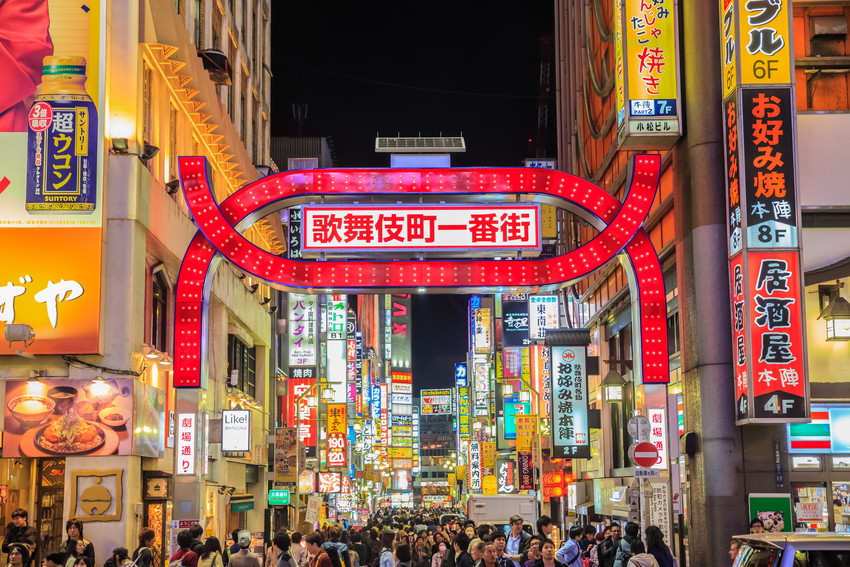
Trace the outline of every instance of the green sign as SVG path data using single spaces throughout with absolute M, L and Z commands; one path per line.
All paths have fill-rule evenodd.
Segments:
M 791 495 L 786 493 L 749 493 L 749 513 L 750 521 L 757 518 L 762 520 L 765 532 L 792 532 L 794 524 L 792 514 Z
M 230 503 L 231 512 L 238 512 L 249 511 L 254 509 L 254 500 L 237 500 Z
M 282 489 L 277 490 L 270 490 L 268 494 L 268 501 L 269 505 L 290 505 L 290 490 Z

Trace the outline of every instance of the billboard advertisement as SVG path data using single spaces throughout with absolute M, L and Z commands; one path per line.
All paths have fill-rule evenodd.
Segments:
M 165 392 L 151 388 L 132 379 L 111 379 L 102 381 L 84 380 L 45 380 L 37 382 L 6 381 L 2 456 L 6 458 L 29 457 L 133 455 L 160 457 L 163 445 Z M 152 431 L 156 439 L 147 439 L 145 429 Z
M 315 366 L 317 362 L 317 313 L 316 296 L 289 293 L 289 302 L 288 332 L 289 350 L 289 367 L 304 366 Z
M 529 306 L 526 294 L 506 294 L 502 296 L 502 344 L 506 347 L 519 347 L 531 344 L 531 340 L 529 337 Z M 510 301 L 505 297 L 511 297 Z
M 553 365 L 552 382 L 553 399 L 552 430 L 553 456 L 559 458 L 591 458 L 590 446 L 588 414 L 589 413 L 586 356 L 586 347 L 551 347 Z
M 102 18 L 100 1 L 81 3 L 68 0 L 44 0 L 40 2 L 4 2 L 2 20 L 15 23 L 16 32 L 0 35 L 0 80 L 4 86 L 0 101 L 0 238 L 4 245 L 4 260 L 0 266 L 0 323 L 31 325 L 37 338 L 24 349 L 31 354 L 94 354 L 100 352 L 100 318 L 103 205 L 101 175 L 103 156 L 102 121 L 98 115 L 103 99 L 99 59 Z M 25 347 L 21 342 L 0 344 L 0 354 L 10 354 Z
M 420 390 L 421 408 L 421 414 L 426 415 L 452 414 L 452 403 L 453 391 L 450 389 L 440 389 L 438 390 Z
M 545 336 L 545 329 L 555 329 L 559 328 L 559 300 L 557 295 L 529 295 L 529 316 L 530 316 L 528 333 L 530 339 L 543 339 Z

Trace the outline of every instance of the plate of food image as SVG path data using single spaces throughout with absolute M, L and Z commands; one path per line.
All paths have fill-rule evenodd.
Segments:
M 22 454 L 28 456 L 57 455 L 55 456 L 84 455 L 99 452 L 99 454 L 111 454 L 117 448 L 118 440 L 117 435 L 112 431 L 94 422 L 71 415 L 65 415 L 42 427 L 30 430 L 21 438 L 20 449 Z

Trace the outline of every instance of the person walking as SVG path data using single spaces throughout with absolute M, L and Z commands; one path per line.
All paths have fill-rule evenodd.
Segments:
M 595 537 L 595 545 L 589 548 L 589 553 L 588 555 L 589 559 L 590 567 L 600 567 L 599 552 L 602 544 L 606 538 L 605 533 L 597 533 Z
M 670 549 L 664 541 L 663 533 L 659 527 L 653 525 L 648 527 L 645 531 L 646 540 L 645 541 L 646 550 L 653 556 L 660 567 L 677 567 L 677 562 Z
M 628 522 L 624 529 L 625 535 L 618 543 L 615 553 L 613 567 L 626 567 L 626 556 L 633 553 L 631 550 L 631 544 L 638 539 L 640 526 L 636 523 L 632 522 Z
M 621 527 L 618 523 L 614 522 L 605 530 L 606 537 L 601 545 L 598 553 L 599 563 L 600 567 L 613 567 L 616 551 L 618 547 L 621 536 Z
M 395 567 L 412 567 L 411 562 L 412 557 L 411 554 L 411 548 L 409 544 L 405 543 L 402 543 L 396 546 L 394 554 L 395 563 Z
M 203 549 L 200 556 L 199 555 L 198 567 L 224 567 L 221 544 L 217 537 L 212 536 L 207 538 L 203 545 Z
M 551 535 L 554 527 L 554 524 L 550 516 L 544 515 L 539 517 L 536 523 L 537 533 L 541 538 L 546 539 L 551 539 Z
M 71 538 L 64 542 L 66 551 L 65 554 L 65 561 L 64 563 L 65 567 L 73 567 L 79 558 L 83 557 L 86 546 L 84 540 L 80 540 Z M 105 564 L 106 567 L 106 563 L 110 563 L 110 561 L 114 561 L 112 557 L 109 558 Z
M 469 536 L 464 532 L 460 532 L 454 537 L 453 544 L 455 553 L 454 560 L 454 565 L 457 567 L 473 567 L 473 563 L 471 555 L 468 552 L 468 548 L 470 541 Z
M 646 548 L 644 542 L 638 538 L 629 543 L 631 555 L 626 564 L 626 567 L 659 567 L 658 563 L 653 555 L 646 552 Z
M 556 556 L 559 561 L 569 567 L 581 567 L 582 562 L 581 557 L 582 552 L 579 541 L 584 537 L 584 530 L 582 526 L 577 525 L 570 528 L 569 537 L 561 548 L 556 552 Z
M 230 567 L 260 567 L 260 560 L 258 555 L 250 550 L 250 546 L 252 540 L 250 531 L 246 530 L 239 530 L 237 536 L 237 543 L 239 547 L 239 551 L 231 555 L 228 565 Z
M 733 565 L 737 558 L 740 550 L 741 542 L 736 539 L 732 539 L 730 543 L 730 547 L 728 551 L 730 557 Z
M 381 535 L 380 541 L 381 543 L 381 550 L 379 556 L 379 567 L 394 567 L 395 562 L 393 552 L 393 546 L 395 539 L 395 533 L 390 530 L 385 530 Z
M 310 567 L 333 567 L 332 562 L 327 552 L 322 549 L 323 539 L 320 533 L 316 532 L 307 535 L 304 539 L 306 552 L 311 556 Z
M 291 554 L 296 566 L 297 567 L 307 567 L 308 560 L 306 551 L 302 543 L 302 534 L 296 531 L 291 534 Z
M 144 528 L 139 534 L 138 540 L 139 544 L 133 553 L 132 559 L 134 563 L 135 567 L 151 567 L 153 560 L 152 546 L 155 539 L 155 533 L 153 529 L 149 528 Z
M 483 548 L 482 553 L 482 557 L 475 565 L 475 567 L 497 567 L 498 563 L 497 560 L 497 556 L 495 546 L 491 543 L 486 543 Z
M 172 563 L 179 560 L 181 561 L 181 567 L 197 567 L 198 560 L 198 556 L 194 551 L 190 550 L 194 540 L 189 530 L 182 530 L 177 535 L 177 541 L 179 548 L 174 554 L 172 554 L 169 560 Z
M 7 546 L 4 542 L 4 547 L 8 548 L 8 567 L 24 567 L 29 564 L 31 558 L 30 557 L 29 549 L 26 544 L 20 543 L 12 543 Z

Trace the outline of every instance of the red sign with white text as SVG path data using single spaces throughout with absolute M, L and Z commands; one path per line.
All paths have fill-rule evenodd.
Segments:
M 315 381 L 315 379 L 301 379 L 291 378 L 289 381 L 289 393 L 287 399 L 287 425 L 290 427 L 296 427 L 296 410 L 299 414 L 298 431 L 299 440 L 306 447 L 314 446 L 316 443 L 316 428 L 317 410 L 315 406 L 310 406 L 309 401 L 310 396 L 305 396 L 298 405 L 299 407 L 295 408 L 296 400 L 309 389 Z
M 484 206 L 377 206 L 304 206 L 302 251 L 306 253 L 345 250 L 362 250 L 366 251 L 408 249 L 438 250 L 499 249 L 537 249 L 541 248 L 540 227 L 540 207 L 536 205 Z
M 806 389 L 805 345 L 802 326 L 802 307 L 799 252 L 794 251 L 750 252 L 747 257 L 747 278 L 750 297 L 747 307 L 751 321 L 750 343 L 753 416 L 757 418 L 803 418 L 807 416 Z

